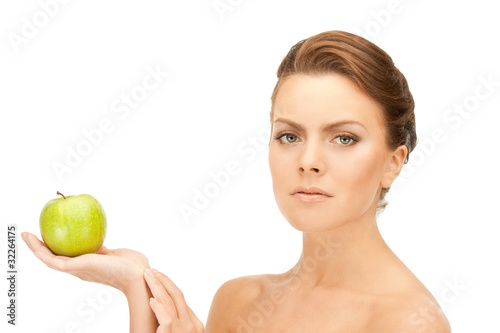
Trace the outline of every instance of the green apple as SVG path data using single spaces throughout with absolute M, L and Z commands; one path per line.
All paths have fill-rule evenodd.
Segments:
M 42 238 L 45 243 L 54 254 L 73 257 L 88 253 L 95 253 L 100 249 L 104 241 L 107 225 L 105 213 L 100 203 L 93 197 L 87 194 L 71 196 L 65 196 L 58 192 L 56 193 L 62 196 L 49 201 L 43 208 L 40 217 L 40 229 Z

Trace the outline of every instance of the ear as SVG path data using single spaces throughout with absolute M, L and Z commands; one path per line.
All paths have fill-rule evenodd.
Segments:
M 398 176 L 402 169 L 404 165 L 404 161 L 408 153 L 407 147 L 405 145 L 401 145 L 391 152 L 389 151 L 386 162 L 386 166 L 380 184 L 381 187 L 386 188 L 390 187 L 391 185 Z

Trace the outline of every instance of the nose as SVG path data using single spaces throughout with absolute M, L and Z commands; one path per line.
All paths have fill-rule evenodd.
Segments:
M 300 156 L 299 161 L 299 172 L 302 174 L 309 174 L 320 175 L 324 174 L 326 168 L 324 160 L 324 153 L 319 144 L 314 144 L 310 142 L 303 146 L 303 150 Z

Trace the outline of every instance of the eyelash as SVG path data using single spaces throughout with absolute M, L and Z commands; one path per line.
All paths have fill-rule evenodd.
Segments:
M 339 133 L 334 139 L 341 137 L 346 137 L 350 139 L 351 140 L 349 144 L 345 145 L 346 144 L 339 144 L 340 146 L 347 147 L 354 145 L 355 143 L 359 141 L 359 139 L 347 133 Z M 298 136 L 293 133 L 289 132 L 279 132 L 274 138 L 274 139 L 279 141 L 280 144 L 291 144 L 295 142 L 290 143 L 284 142 L 280 139 L 283 137 L 287 135 L 292 135 L 298 138 Z

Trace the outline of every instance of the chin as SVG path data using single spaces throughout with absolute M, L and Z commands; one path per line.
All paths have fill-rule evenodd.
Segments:
M 347 223 L 345 219 L 338 216 L 333 212 L 328 213 L 317 209 L 314 211 L 298 211 L 296 208 L 294 211 L 284 215 L 287 220 L 291 226 L 297 230 L 304 232 L 324 232 L 332 230 L 337 228 Z

